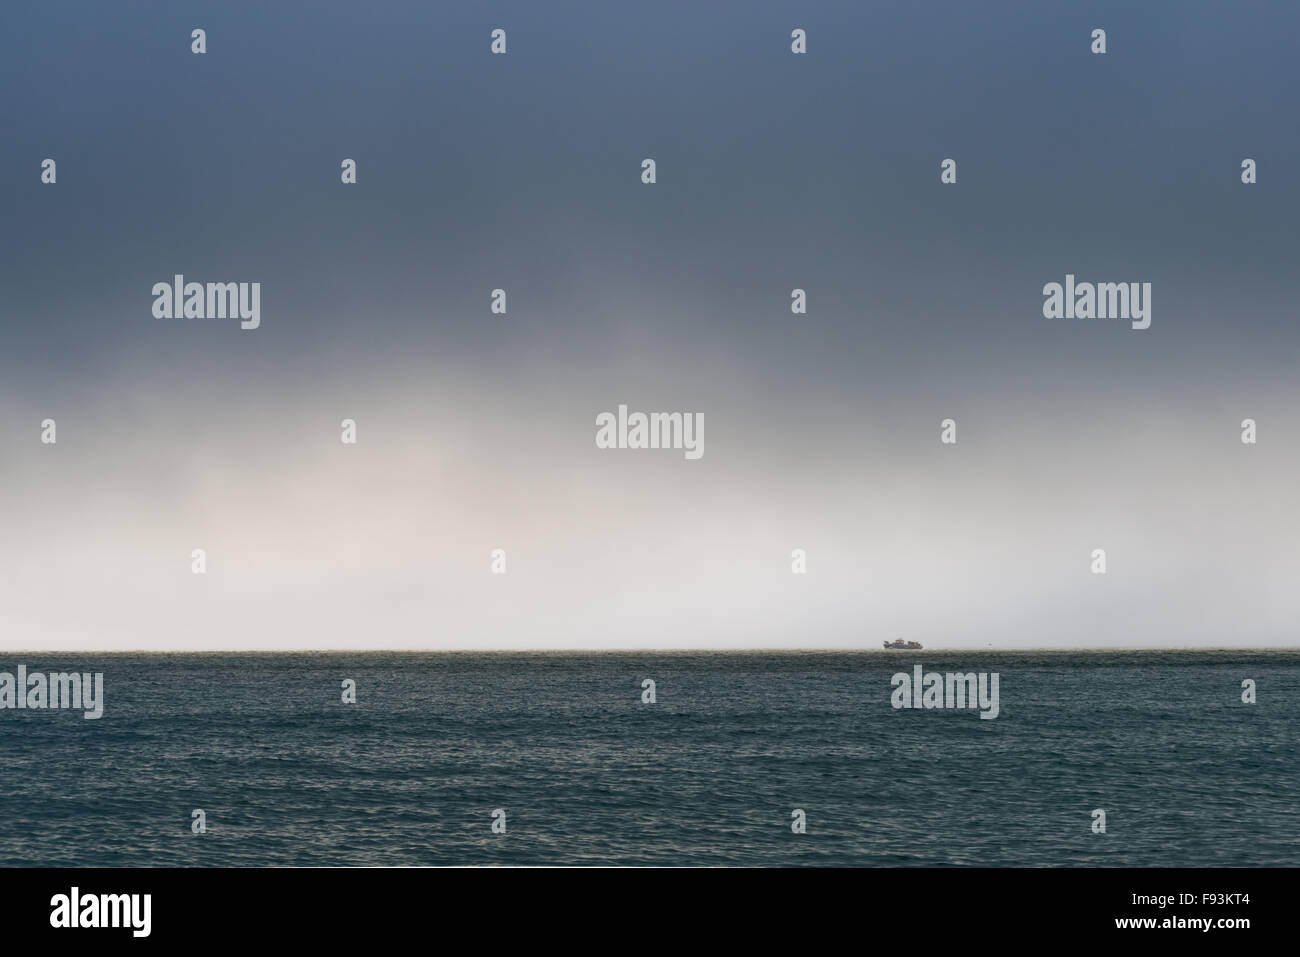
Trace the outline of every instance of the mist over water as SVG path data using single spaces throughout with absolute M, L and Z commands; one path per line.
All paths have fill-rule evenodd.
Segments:
M 1300 653 L 1244 651 L 957 653 L 929 650 L 910 653 L 458 653 L 6 656 L 4 669 L 104 672 L 105 716 L 86 722 L 77 711 L 0 711 L 5 758 L 0 783 L 0 865 L 729 865 L 1295 865 L 1300 862 L 1300 815 L 1293 800 L 1300 773 L 1293 734 L 1300 716 Z M 890 676 L 920 663 L 928 671 L 993 671 L 1002 676 L 998 719 L 981 721 L 974 710 L 896 710 L 890 706 Z M 340 684 L 356 680 L 357 704 L 341 704 Z M 1092 834 L 1090 813 L 1106 809 L 1107 833 Z M 1241 703 L 1241 682 L 1256 681 L 1258 704 Z M 807 834 L 791 833 L 791 811 L 807 813 Z M 656 704 L 640 702 L 644 678 L 656 680 Z M 207 833 L 191 834 L 191 811 L 206 813 Z M 507 811 L 507 833 L 491 832 L 493 810 Z

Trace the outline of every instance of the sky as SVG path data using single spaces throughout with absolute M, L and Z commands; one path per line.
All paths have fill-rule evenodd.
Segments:
M 1300 132 L 1294 118 L 1300 8 L 1292 3 L 458 3 L 54 3 L 0 8 L 0 650 L 872 648 L 899 635 L 938 649 L 1300 645 L 1300 556 L 1297 280 Z M 1043 317 L 1043 287 L 1070 274 L 1085 282 L 1151 282 L 1151 324 Z M 261 323 L 154 317 L 152 287 L 180 273 L 193 282 L 261 282 Z M 596 416 L 619 408 L 704 415 L 705 454 L 596 447 Z M 807 290 L 808 315 L 791 314 L 791 289 Z M 792 29 L 807 30 L 807 54 L 790 52 Z M 492 29 L 506 30 L 507 54 L 490 53 Z M 494 288 L 507 290 L 507 314 L 489 311 Z M 357 444 L 339 441 L 343 418 L 356 420 Z M 1257 443 L 1241 443 L 1242 419 L 1257 421 Z M 1091 53 L 1093 28 L 1106 29 L 1107 53 Z M 357 161 L 357 183 L 339 181 L 344 158 Z M 206 30 L 207 53 L 191 53 L 192 29 Z M 957 183 L 940 183 L 945 158 L 957 160 Z M 1246 157 L 1257 161 L 1258 183 L 1240 182 Z M 939 442 L 946 418 L 957 421 L 957 443 Z M 57 443 L 41 442 L 43 420 L 56 420 Z M 506 574 L 492 574 L 492 550 L 505 550 Z M 656 183 L 640 181 L 645 157 L 656 160 Z M 41 182 L 43 159 L 56 160 L 56 183 Z

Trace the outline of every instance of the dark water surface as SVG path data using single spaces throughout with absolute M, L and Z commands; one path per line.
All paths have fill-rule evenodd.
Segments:
M 742 865 L 1300 865 L 1300 652 L 1091 652 L 962 654 L 920 653 L 301 654 L 85 655 L 6 654 L 0 671 L 103 671 L 106 703 L 102 719 L 84 720 L 79 711 L 0 710 L 0 863 L 7 865 L 737 864 Z M 928 670 L 999 672 L 1000 716 L 982 721 L 974 710 L 894 710 L 890 677 L 918 663 Z M 641 704 L 642 679 L 656 680 L 657 704 Z M 340 683 L 357 681 L 358 703 L 342 704 Z M 1095 808 L 1106 809 L 1107 834 L 1090 832 Z M 807 813 L 807 834 L 791 833 L 791 811 Z M 205 810 L 208 832 L 192 834 L 191 811 Z M 1242 704 L 1242 680 L 1258 686 L 1258 704 Z M 492 811 L 506 810 L 507 833 L 492 833 Z

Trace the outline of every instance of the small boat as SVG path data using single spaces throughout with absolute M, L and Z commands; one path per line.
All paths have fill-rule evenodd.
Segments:
M 918 650 L 922 649 L 922 645 L 915 641 L 909 641 L 905 642 L 900 638 L 892 642 L 884 641 L 884 648 L 890 650 Z

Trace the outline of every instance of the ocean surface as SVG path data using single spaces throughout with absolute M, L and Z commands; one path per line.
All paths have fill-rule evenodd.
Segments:
M 0 670 L 104 672 L 104 717 L 85 721 L 79 711 L 0 710 L 0 865 L 928 865 L 1129 866 L 1300 865 L 1300 652 L 1167 652 L 948 653 L 923 651 L 850 653 L 370 654 L 0 655 Z M 989 721 L 973 710 L 893 709 L 891 675 L 919 663 L 928 671 L 998 672 L 1000 714 Z M 1242 679 L 1256 681 L 1258 703 L 1242 704 Z M 357 702 L 341 703 L 343 679 L 356 680 Z M 1093 809 L 1106 811 L 1106 833 L 1092 833 Z M 641 703 L 645 678 L 655 680 L 656 703 Z M 795 809 L 806 812 L 806 834 L 791 832 Z M 193 810 L 205 811 L 207 832 L 192 833 Z M 506 833 L 491 830 L 496 808 L 505 811 Z

